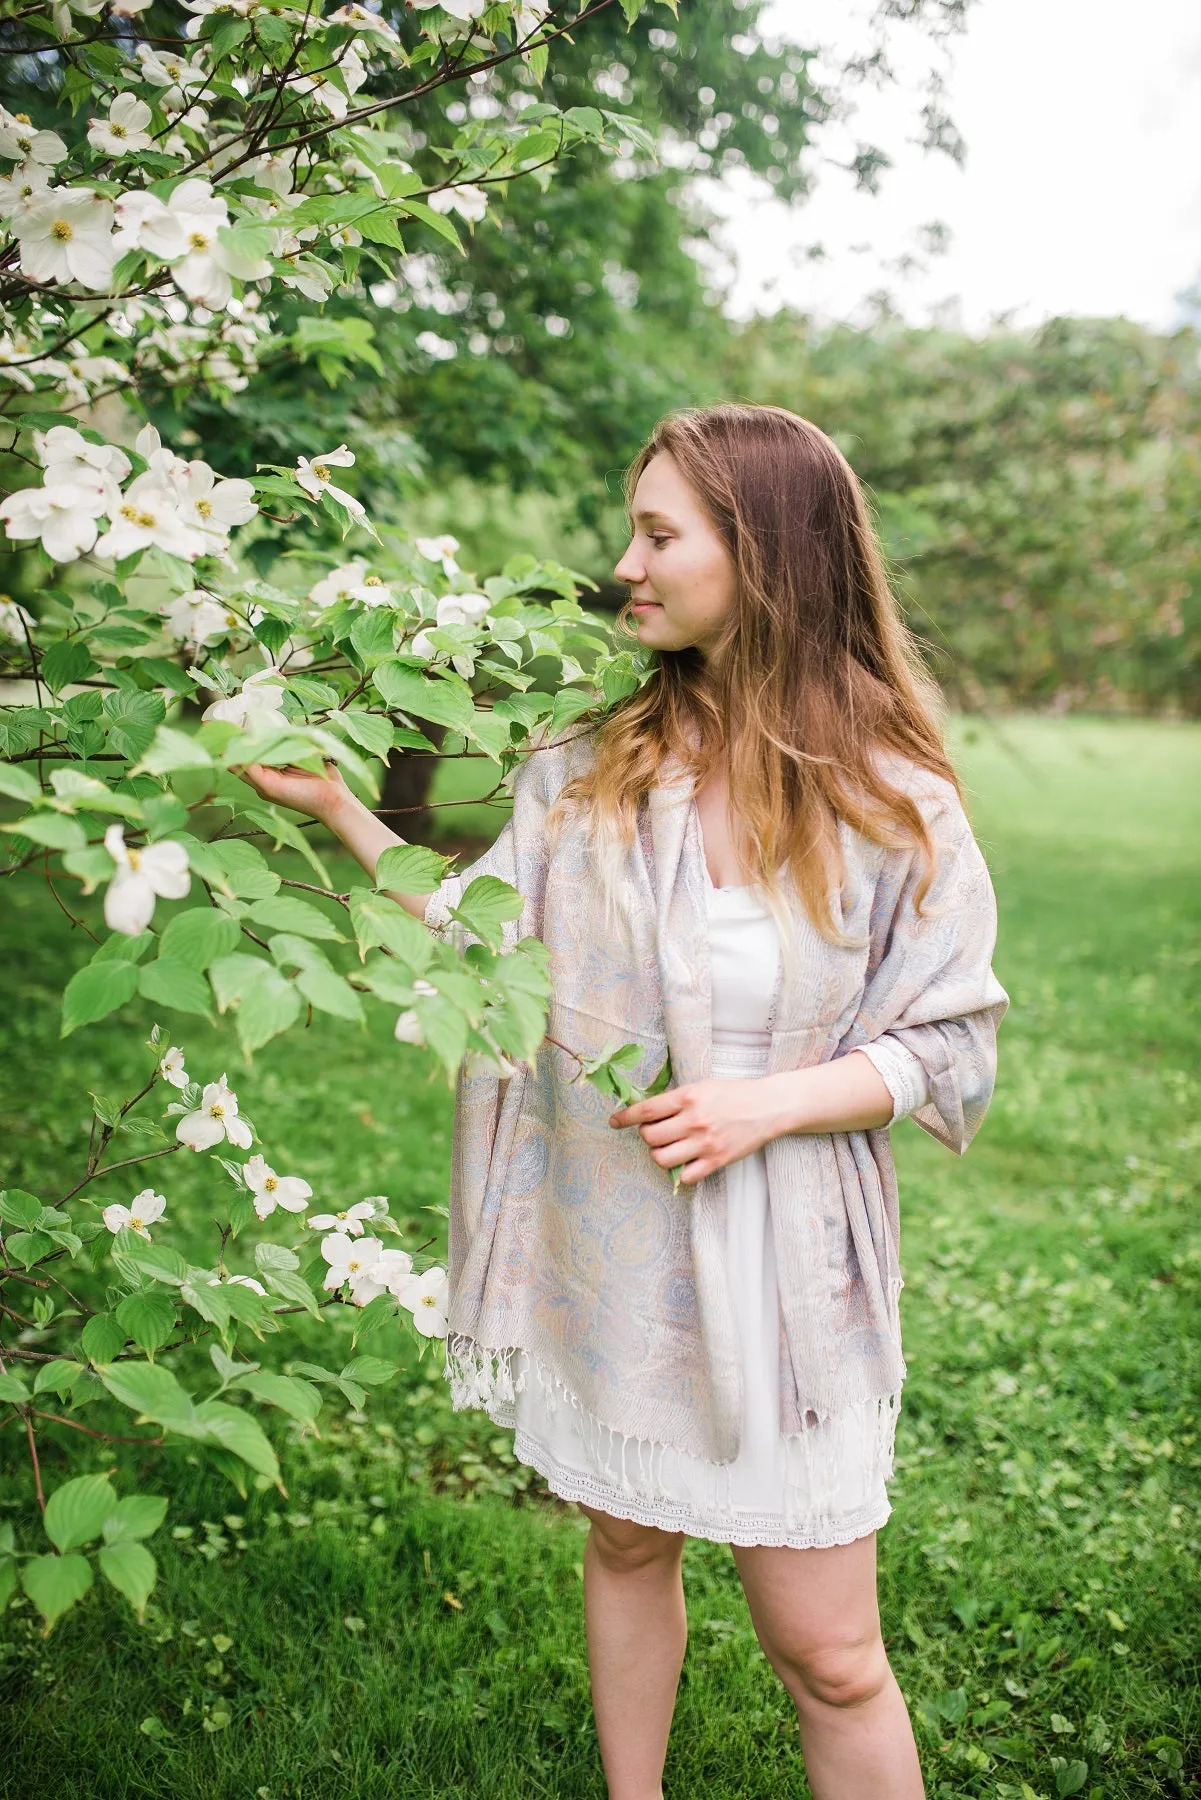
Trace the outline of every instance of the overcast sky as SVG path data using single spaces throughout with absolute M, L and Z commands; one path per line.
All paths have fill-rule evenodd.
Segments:
M 864 296 L 886 286 L 907 317 L 924 324 L 937 308 L 977 330 L 1002 313 L 1025 325 L 1058 313 L 1125 315 L 1160 328 L 1180 321 L 1176 295 L 1201 277 L 1201 5 L 1184 0 L 975 0 L 965 32 L 949 40 L 946 59 L 912 28 L 894 27 L 891 44 L 905 80 L 885 93 L 862 92 L 860 114 L 829 146 L 844 154 L 858 141 L 877 142 L 895 158 L 875 198 L 857 195 L 848 177 L 827 170 L 812 201 L 792 212 L 764 196 L 763 184 L 748 180 L 705 190 L 727 219 L 723 238 L 736 273 L 730 307 L 740 317 L 790 302 L 825 317 L 860 317 Z M 771 0 L 763 20 L 773 31 L 802 43 L 831 42 L 844 50 L 863 43 L 867 0 Z M 968 144 L 964 169 L 905 140 L 916 136 L 920 77 L 934 63 L 946 68 L 948 108 Z M 921 274 L 902 278 L 886 264 L 918 247 L 920 228 L 937 219 L 950 227 L 952 245 Z M 804 249 L 816 241 L 829 253 L 824 261 L 809 260 Z

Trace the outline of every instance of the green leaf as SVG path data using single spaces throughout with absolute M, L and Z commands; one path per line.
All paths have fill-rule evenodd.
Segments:
M 182 960 L 160 954 L 156 960 L 141 967 L 139 974 L 139 991 L 143 997 L 157 1004 L 210 1018 L 210 991 L 202 973 Z
M 132 773 L 144 773 L 161 776 L 187 769 L 206 769 L 212 767 L 212 759 L 207 750 L 190 735 L 173 727 L 160 726 Z
M 144 1620 L 145 1607 L 156 1581 L 157 1571 L 154 1555 L 143 1545 L 135 1542 L 120 1542 L 101 1546 L 98 1555 L 99 1568 L 104 1576 L 132 1605 L 140 1623 Z
M 191 1398 L 172 1374 L 160 1365 L 132 1361 L 96 1369 L 99 1378 L 110 1394 L 138 1416 L 189 1435 L 194 1435 L 195 1409 Z
M 76 1549 L 100 1536 L 105 1522 L 117 1502 L 107 1474 L 90 1474 L 70 1480 L 50 1494 L 43 1518 L 47 1534 L 58 1550 L 64 1552 Z
M 104 1523 L 103 1536 L 107 1543 L 114 1544 L 148 1537 L 159 1529 L 166 1515 L 169 1501 L 163 1496 L 135 1494 L 121 1498 Z
M 290 1304 L 301 1306 L 314 1317 L 320 1317 L 320 1309 L 317 1299 L 305 1278 L 298 1273 L 281 1270 L 264 1270 L 264 1280 L 271 1292 Z
M 125 688 L 104 697 L 102 713 L 110 722 L 108 745 L 120 755 L 133 759 L 139 757 L 148 747 L 165 715 L 165 703 L 158 693 Z
M 249 918 L 252 923 L 268 928 L 297 934 L 303 937 L 318 940 L 346 941 L 332 920 L 315 905 L 297 898 L 281 894 L 256 903 L 250 909 Z
M 53 1361 L 42 1365 L 38 1368 L 34 1382 L 34 1395 L 51 1390 L 61 1398 L 66 1396 L 84 1372 L 82 1365 L 75 1361 L 63 1358 L 58 1358 Z
M 82 892 L 89 896 L 100 884 L 109 880 L 115 872 L 116 864 L 108 852 L 102 845 L 89 845 L 83 849 L 66 852 L 63 857 L 63 866 L 66 872 L 78 878 L 82 884 Z
M 126 1341 L 126 1334 L 111 1312 L 96 1315 L 87 1322 L 82 1331 L 80 1340 L 84 1353 L 93 1364 L 111 1362 L 119 1355 Z
M 33 804 L 41 798 L 41 790 L 37 781 L 27 770 L 12 764 L 0 763 L 0 793 L 23 804 Z
M 399 1371 L 399 1365 L 386 1359 L 370 1355 L 363 1355 L 352 1360 L 341 1371 L 342 1377 L 352 1379 L 368 1387 L 381 1385 L 391 1380 Z
M 261 1242 L 255 1246 L 254 1257 L 256 1268 L 261 1272 L 296 1271 L 301 1263 L 296 1253 L 283 1245 L 267 1242 Z
M 343 977 L 333 970 L 312 966 L 299 968 L 294 978 L 296 987 L 300 993 L 315 1009 L 360 1025 L 364 1019 L 362 1004 L 357 993 Z
M 6 1245 L 9 1257 L 17 1262 L 26 1270 L 30 1269 L 43 1257 L 49 1254 L 54 1247 L 54 1239 L 47 1233 L 42 1231 L 14 1233 L 7 1238 Z
M 232 1453 L 257 1472 L 265 1475 L 277 1486 L 281 1485 L 279 1467 L 275 1452 L 262 1427 L 245 1411 L 219 1401 L 212 1400 L 195 1407 L 196 1420 L 203 1428 L 204 1439 Z
M 233 1009 L 240 1043 L 247 1053 L 257 1049 L 294 1023 L 300 1013 L 300 997 L 295 987 L 271 965 L 258 958 L 237 954 L 214 961 L 209 973 L 221 1012 Z
M 41 1223 L 45 1208 L 41 1200 L 36 1196 L 23 1190 L 11 1189 L 0 1192 L 0 1220 L 25 1230 L 34 1230 Z
M 511 885 L 493 876 L 480 876 L 471 881 L 463 893 L 458 906 L 454 910 L 454 916 L 493 949 L 499 949 L 503 943 L 502 924 L 519 918 L 524 906 L 523 898 Z
M 119 1324 L 141 1349 L 151 1354 L 170 1339 L 176 1320 L 175 1306 L 170 1298 L 161 1292 L 150 1291 L 128 1296 L 116 1308 L 116 1317 Z
M 432 937 L 426 927 L 397 902 L 367 889 L 354 889 L 349 893 L 348 904 L 362 960 L 370 947 L 381 946 L 389 949 L 415 971 L 420 972 L 432 962 L 434 951 Z
M 21 1377 L 10 1371 L 2 1371 L 0 1375 L 0 1402 L 13 1405 L 22 1405 L 28 1403 L 30 1396 L 28 1388 Z
M 475 710 L 470 690 L 461 678 L 428 679 L 413 665 L 394 657 L 386 659 L 373 672 L 372 681 L 388 706 L 420 718 L 447 725 L 455 729 L 470 732 L 474 724 Z
M 64 991 L 61 1035 L 65 1037 L 83 1025 L 99 1020 L 127 1003 L 138 992 L 138 966 L 130 961 L 109 960 L 87 965 L 73 976 Z
M 56 695 L 70 683 L 76 683 L 97 672 L 99 667 L 93 660 L 85 644 L 77 638 L 62 641 L 50 647 L 42 657 L 40 671 L 42 678 Z
M 93 1580 L 92 1569 L 86 1557 L 78 1554 L 39 1556 L 25 1563 L 22 1570 L 22 1582 L 26 1593 L 45 1618 L 47 1635 L 59 1617 L 69 1610 L 90 1588 Z
M 353 712 L 341 712 L 331 715 L 328 724 L 341 726 L 350 738 L 371 754 L 386 762 L 394 742 L 394 728 L 392 722 L 382 715 L 363 711 Z
M 375 872 L 375 887 L 417 895 L 429 894 L 437 891 L 446 872 L 449 859 L 426 847 L 413 844 L 386 848 L 378 859 Z
M 242 935 L 237 922 L 209 905 L 187 909 L 171 918 L 162 933 L 159 960 L 168 959 L 173 963 L 181 963 L 196 971 L 205 972 L 214 961 L 235 951 Z
M 30 842 L 55 850 L 78 852 L 87 847 L 87 835 L 81 823 L 72 817 L 56 812 L 38 812 L 1 827 L 6 832 L 26 837 Z
M 135 1235 L 126 1254 L 141 1273 L 155 1279 L 177 1286 L 181 1285 L 188 1275 L 188 1264 L 180 1253 L 166 1245 L 154 1243 Z
M 320 1413 L 322 1400 L 318 1389 L 310 1383 L 296 1378 L 259 1370 L 240 1378 L 235 1384 L 249 1393 L 256 1399 L 279 1408 L 304 1425 L 312 1424 Z

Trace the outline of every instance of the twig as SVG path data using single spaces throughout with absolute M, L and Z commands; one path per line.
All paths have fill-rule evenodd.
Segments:
M 96 1169 L 62 1197 L 58 1204 L 62 1205 L 94 1180 L 123 1168 L 132 1166 L 176 1152 L 184 1147 L 182 1143 L 176 1143 L 159 1150 L 130 1158 Z
M 112 1443 L 137 1444 L 154 1446 L 163 1444 L 166 1439 L 162 1436 L 150 1438 L 108 1433 L 95 1430 L 79 1422 L 63 1416 L 47 1412 L 35 1411 L 33 1416 L 66 1426 L 102 1441 Z
M 36 1443 L 36 1438 L 30 1409 L 26 1409 L 24 1415 L 27 1438 L 34 1475 L 36 1496 L 40 1509 L 44 1515 L 46 1504 Z

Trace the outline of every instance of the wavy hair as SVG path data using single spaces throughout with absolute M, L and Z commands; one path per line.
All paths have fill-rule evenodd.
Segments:
M 727 767 L 731 833 L 742 863 L 782 925 L 788 917 L 777 876 L 786 865 L 813 925 L 831 944 L 849 945 L 834 915 L 832 896 L 845 877 L 838 821 L 887 847 L 918 846 L 928 863 L 914 899 L 918 913 L 934 874 L 934 850 L 918 805 L 884 776 L 878 753 L 895 752 L 961 788 L 943 745 L 941 694 L 900 611 L 861 485 L 845 457 L 819 427 L 782 407 L 729 403 L 675 412 L 661 421 L 625 475 L 628 508 L 642 472 L 657 455 L 669 455 L 702 502 L 729 551 L 736 573 L 736 598 L 709 661 L 696 648 L 656 652 L 649 679 L 597 723 L 592 765 L 565 785 L 547 822 L 555 829 L 569 803 L 586 810 L 614 918 L 613 888 L 637 827 L 638 800 L 658 781 L 665 758 L 674 753 L 699 790 L 723 759 Z M 617 617 L 617 635 L 635 631 L 628 600 Z M 782 929 L 787 969 L 791 933 Z

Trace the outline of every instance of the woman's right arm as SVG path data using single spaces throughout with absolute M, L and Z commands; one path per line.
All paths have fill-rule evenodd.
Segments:
M 377 817 L 349 790 L 335 764 L 327 764 L 325 773 L 318 775 L 293 767 L 275 768 L 253 763 L 244 767 L 244 777 L 260 796 L 270 802 L 305 814 L 326 826 L 355 857 L 374 882 L 376 866 L 384 850 L 407 842 Z M 393 898 L 420 921 L 424 920 L 430 896 L 390 892 Z

